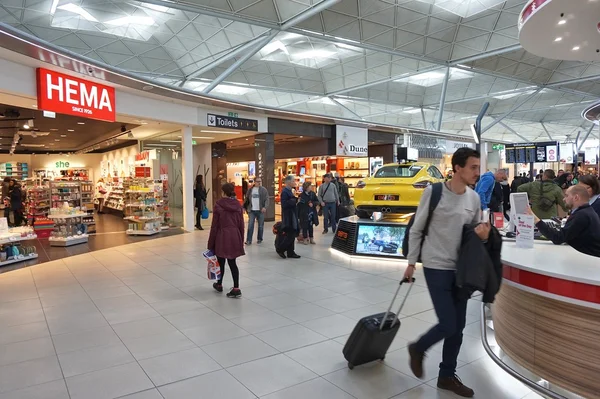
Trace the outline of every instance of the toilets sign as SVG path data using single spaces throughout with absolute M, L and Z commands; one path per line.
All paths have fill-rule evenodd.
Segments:
M 114 122 L 116 114 L 115 97 L 115 89 L 104 85 L 70 76 L 42 68 L 37 68 L 37 94 L 39 110 L 48 111 L 104 121 Z

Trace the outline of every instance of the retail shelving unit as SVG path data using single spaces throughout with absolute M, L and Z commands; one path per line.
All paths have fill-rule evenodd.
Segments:
M 127 235 L 153 235 L 160 232 L 163 218 L 165 217 L 159 212 L 159 200 L 158 193 L 155 189 L 155 183 L 150 179 L 134 179 L 129 190 L 125 191 L 125 220 L 130 222 L 126 231 Z
M 94 198 L 95 188 L 93 183 L 89 181 L 81 182 L 82 198 L 82 210 L 89 215 L 81 221 L 87 226 L 88 234 L 96 231 L 94 216 Z
M 21 242 L 37 238 L 34 232 L 28 228 L 19 227 L 21 228 L 10 229 L 8 233 L 4 233 L 0 234 L 0 267 L 7 265 L 37 258 L 38 257 L 35 246 L 23 246 Z
M 76 181 L 64 182 L 58 181 L 50 182 L 51 198 L 51 208 L 62 208 L 64 203 L 67 202 L 70 207 L 81 207 L 82 205 L 81 183 Z
M 32 223 L 38 218 L 47 216 L 49 210 L 51 206 L 50 188 L 46 186 L 35 186 L 27 189 L 27 214 L 28 218 Z
M 71 214 L 54 214 L 48 215 L 48 219 L 54 220 L 55 225 L 54 230 L 49 240 L 50 246 L 56 246 L 65 247 L 88 242 L 89 235 L 88 237 L 86 225 L 83 223 L 83 219 L 88 216 L 87 212 L 79 212 Z
M 16 179 L 17 180 L 22 180 L 28 178 L 28 163 L 12 162 L 7 162 L 5 163 L 0 163 L 0 178 L 3 179 L 7 177 Z
M 368 158 L 353 158 L 349 159 L 343 159 L 343 168 L 340 169 L 340 175 L 343 176 L 346 183 L 349 187 L 349 193 L 351 198 L 353 198 L 356 185 L 359 181 L 369 177 L 369 162 Z

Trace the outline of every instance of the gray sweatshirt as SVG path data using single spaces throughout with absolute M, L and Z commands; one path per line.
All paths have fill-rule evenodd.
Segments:
M 320 186 L 318 190 L 318 197 L 319 201 L 327 203 L 337 203 L 339 200 L 339 194 L 336 185 L 332 182 L 328 183 L 325 183 Z
M 444 183 L 441 199 L 431 218 L 427 235 L 423 244 L 421 256 L 424 267 L 442 270 L 455 270 L 461 244 L 463 225 L 480 222 L 480 199 L 476 192 L 468 187 L 463 195 L 458 195 L 449 190 Z M 419 255 L 419 251 L 423 237 L 423 231 L 427 218 L 432 190 L 431 186 L 426 188 L 420 200 L 419 209 L 416 214 L 414 223 L 410 230 L 408 264 L 416 264 Z

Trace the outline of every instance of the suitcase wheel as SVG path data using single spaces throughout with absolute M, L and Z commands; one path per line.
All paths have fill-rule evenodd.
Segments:
M 351 371 L 352 370 L 354 369 L 354 365 L 352 363 L 348 362 L 348 367 Z

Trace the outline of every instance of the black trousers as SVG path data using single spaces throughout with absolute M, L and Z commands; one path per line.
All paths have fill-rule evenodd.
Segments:
M 196 227 L 201 227 L 202 211 L 200 208 L 197 208 L 196 217 Z
M 227 262 L 231 271 L 234 284 L 234 288 L 239 288 L 239 269 L 236 262 L 236 259 L 228 259 L 217 257 L 220 267 L 221 274 L 221 278 L 218 282 L 218 284 L 222 285 L 223 278 L 225 274 L 225 264 L 227 260 Z

